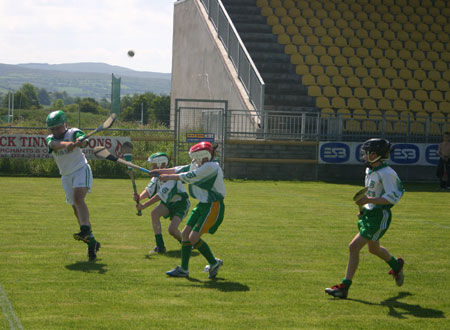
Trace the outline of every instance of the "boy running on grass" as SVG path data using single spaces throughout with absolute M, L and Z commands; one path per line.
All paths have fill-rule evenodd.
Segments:
M 80 227 L 80 232 L 73 234 L 74 239 L 82 241 L 88 244 L 88 256 L 90 261 L 95 261 L 100 247 L 100 242 L 96 241 L 92 232 L 88 208 L 85 202 L 85 197 L 92 187 L 93 177 L 91 169 L 85 156 L 81 149 L 87 146 L 88 140 L 79 141 L 86 134 L 77 128 L 68 128 L 67 123 L 67 119 L 63 111 L 58 110 L 52 112 L 47 116 L 46 121 L 47 128 L 53 133 L 46 137 L 46 141 L 49 151 L 53 156 L 59 169 L 61 176 L 62 185 L 64 189 L 67 203 L 71 204 Z
M 170 218 L 171 222 L 168 231 L 174 238 L 181 242 L 182 238 L 181 233 L 178 228 L 183 219 L 188 213 L 190 206 L 188 195 L 182 182 L 171 180 L 162 184 L 158 177 L 153 177 L 147 187 L 142 191 L 140 195 L 134 194 L 134 200 L 139 201 L 147 197 L 150 199 L 142 204 L 137 204 L 136 207 L 138 210 L 142 210 L 159 201 L 161 203 L 151 212 L 153 230 L 154 230 L 156 245 L 153 250 L 148 253 L 153 254 L 157 253 L 162 254 L 166 252 L 166 248 L 164 242 L 162 234 L 160 217 Z M 152 164 L 152 169 L 163 169 L 167 167 L 169 160 L 168 156 L 162 152 L 157 152 L 148 157 L 148 162 Z
M 403 259 L 392 256 L 386 248 L 380 245 L 379 239 L 385 234 L 390 224 L 392 215 L 390 210 L 400 199 L 404 192 L 403 186 L 395 171 L 384 162 L 389 156 L 391 145 L 387 140 L 381 139 L 371 139 L 363 143 L 361 150 L 364 151 L 364 157 L 366 168 L 365 186 L 368 190 L 365 196 L 361 199 L 356 201 L 357 205 L 362 206 L 358 223 L 359 232 L 349 244 L 349 258 L 345 277 L 340 284 L 325 289 L 326 293 L 334 297 L 347 298 L 348 291 L 352 283 L 353 278 L 358 266 L 360 250 L 367 244 L 370 253 L 374 254 L 388 263 L 391 268 L 389 272 L 394 278 L 397 285 L 402 286 L 404 279 L 403 269 L 404 263 Z
M 224 216 L 225 206 L 223 202 L 225 195 L 225 187 L 222 169 L 218 163 L 213 161 L 215 149 L 210 142 L 200 142 L 190 148 L 189 155 L 193 161 L 189 165 L 166 169 L 154 170 L 151 174 L 160 174 L 160 180 L 164 182 L 170 180 L 180 180 L 185 183 L 189 183 L 189 191 L 191 196 L 200 201 L 191 213 L 182 233 L 181 265 L 165 273 L 172 277 L 189 277 L 189 272 L 188 267 L 191 254 L 192 248 L 196 248 L 207 260 L 209 264 L 205 268 L 204 272 L 209 272 L 209 279 L 215 278 L 221 265 L 223 264 L 222 260 L 215 258 L 209 246 L 201 237 L 205 233 L 214 234 L 220 225 Z

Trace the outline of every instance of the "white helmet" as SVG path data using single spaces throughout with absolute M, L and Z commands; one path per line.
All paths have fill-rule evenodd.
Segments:
M 155 153 L 149 156 L 147 161 L 150 163 L 156 163 L 158 168 L 162 168 L 163 163 L 165 168 L 166 167 L 168 166 L 169 158 L 166 153 L 161 152 L 157 152 L 159 153 Z

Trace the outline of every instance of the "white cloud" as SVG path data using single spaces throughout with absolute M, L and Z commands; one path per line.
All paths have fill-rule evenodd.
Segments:
M 0 43 L 2 47 L 0 54 L 0 63 L 13 64 L 35 62 L 55 64 L 81 62 L 102 62 L 114 65 L 118 65 L 141 71 L 171 72 L 173 1 L 167 0 L 130 0 L 126 1 L 112 0 L 36 0 L 32 1 L 0 0 Z M 135 58 L 129 58 L 126 53 L 130 49 L 136 50 Z

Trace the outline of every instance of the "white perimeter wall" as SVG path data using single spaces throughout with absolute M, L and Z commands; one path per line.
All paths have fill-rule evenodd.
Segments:
M 228 109 L 255 110 L 237 77 L 237 73 L 224 48 L 212 24 L 209 20 L 205 9 L 199 0 L 183 0 L 174 4 L 173 48 L 172 55 L 171 100 L 171 118 L 173 118 L 176 98 L 219 100 L 228 100 Z

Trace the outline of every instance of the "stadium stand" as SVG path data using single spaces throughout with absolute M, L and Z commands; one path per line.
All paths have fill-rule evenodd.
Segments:
M 441 131 L 450 120 L 450 1 L 435 0 L 431 1 L 414 1 L 398 0 L 394 1 L 340 0 L 241 0 L 224 0 L 224 5 L 234 8 L 241 2 L 254 3 L 282 52 L 276 51 L 277 44 L 257 49 L 253 39 L 257 38 L 255 32 L 246 32 L 242 16 L 238 9 L 231 10 L 230 15 L 235 20 L 235 24 L 264 78 L 270 96 L 265 100 L 274 100 L 270 85 L 282 80 L 275 75 L 286 77 L 286 83 L 302 85 L 292 89 L 292 93 L 298 96 L 298 106 L 291 106 L 288 110 L 320 111 L 322 115 L 341 115 L 344 108 L 351 114 L 358 114 L 361 109 L 369 111 L 361 126 L 356 124 L 346 125 L 346 129 L 356 130 L 360 129 L 373 131 L 381 128 L 379 121 L 386 121 L 385 130 L 404 131 L 410 129 L 413 134 L 425 134 L 428 128 L 431 135 Z M 273 58 L 288 64 L 279 72 L 270 74 L 268 68 Z M 387 119 L 393 117 L 394 111 L 399 117 L 394 120 Z M 420 112 L 420 116 L 404 116 Z M 360 120 L 350 116 L 349 120 Z M 276 105 L 265 102 L 269 106 Z

